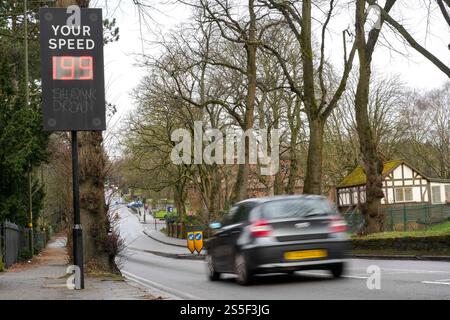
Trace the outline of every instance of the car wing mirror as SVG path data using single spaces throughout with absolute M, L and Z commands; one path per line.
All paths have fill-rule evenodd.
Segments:
M 220 229 L 222 226 L 223 225 L 219 222 L 214 222 L 212 223 L 208 226 L 212 229 Z

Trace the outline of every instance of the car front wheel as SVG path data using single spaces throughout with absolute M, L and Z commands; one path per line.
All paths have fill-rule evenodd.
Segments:
M 220 273 L 216 271 L 211 254 L 208 253 L 206 256 L 206 261 L 207 265 L 208 275 L 209 280 L 214 281 L 216 281 L 220 279 Z

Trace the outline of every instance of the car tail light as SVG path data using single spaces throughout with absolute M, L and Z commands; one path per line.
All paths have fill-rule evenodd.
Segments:
M 331 233 L 335 233 L 348 231 L 347 230 L 347 225 L 345 221 L 342 217 L 338 216 L 334 216 L 330 218 L 332 219 L 331 220 L 329 225 L 329 229 Z
M 266 237 L 270 235 L 272 231 L 272 228 L 267 220 L 257 220 L 250 225 L 250 231 L 252 236 L 255 237 Z

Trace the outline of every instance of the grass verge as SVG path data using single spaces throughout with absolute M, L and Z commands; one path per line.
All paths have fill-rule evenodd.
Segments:
M 352 236 L 352 239 L 364 240 L 365 239 L 383 239 L 406 238 L 413 238 L 428 237 L 432 237 L 450 235 L 450 221 L 448 221 L 443 223 L 435 225 L 430 227 L 426 230 L 408 231 L 404 232 L 400 231 L 386 232 L 377 233 L 364 236 Z
M 440 251 L 434 250 L 408 250 L 386 249 L 375 249 L 369 250 L 359 249 L 355 249 L 351 251 L 352 254 L 373 255 L 399 256 L 450 256 L 450 249 Z
M 351 239 L 352 254 L 394 255 L 403 256 L 450 256 L 450 221 L 430 227 L 426 230 L 403 232 L 385 232 L 361 236 L 352 236 Z

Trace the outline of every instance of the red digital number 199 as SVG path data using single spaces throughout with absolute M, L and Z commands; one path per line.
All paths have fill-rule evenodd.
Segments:
M 93 80 L 93 60 L 92 56 L 82 56 L 78 57 L 70 56 L 54 56 L 53 59 L 53 80 Z

